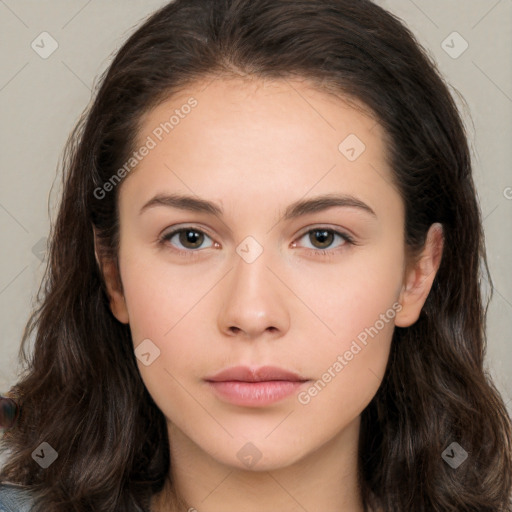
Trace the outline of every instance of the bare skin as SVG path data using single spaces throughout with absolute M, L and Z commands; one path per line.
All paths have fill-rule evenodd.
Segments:
M 141 146 L 151 136 L 157 143 L 120 186 L 120 289 L 112 262 L 103 261 L 113 312 L 119 321 L 130 325 L 135 349 L 147 338 L 160 353 L 148 366 L 137 361 L 145 385 L 168 421 L 173 479 L 177 491 L 197 512 L 317 512 L 324 511 L 363 512 L 362 499 L 357 480 L 357 449 L 361 413 L 375 395 L 385 372 L 394 326 L 407 327 L 416 321 L 430 289 L 442 255 L 442 228 L 433 224 L 420 259 L 407 262 L 404 241 L 404 203 L 392 184 L 382 129 L 375 120 L 341 101 L 301 82 L 219 79 L 197 83 L 167 100 L 145 116 L 138 139 Z M 236 405 L 219 396 L 204 378 L 236 365 L 256 366 L 271 365 L 291 371 L 309 380 L 289 396 L 265 406 Z M 184 194 L 214 202 L 223 215 L 159 204 L 140 209 L 157 194 Z M 285 210 L 295 202 L 333 194 L 344 196 L 344 203 L 286 218 Z M 153 132 L 192 96 L 198 104 L 158 141 Z M 169 486 L 151 502 L 154 512 L 170 512 Z M 191 237 L 176 234 L 158 242 L 176 228 L 187 228 Z

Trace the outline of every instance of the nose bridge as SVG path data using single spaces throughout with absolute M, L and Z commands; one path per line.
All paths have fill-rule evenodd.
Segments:
M 265 249 L 252 237 L 247 237 L 237 247 L 233 259 L 233 270 L 229 275 L 218 317 L 219 327 L 222 332 L 232 335 L 238 333 L 251 337 L 255 337 L 267 331 L 284 333 L 289 328 L 289 312 L 285 303 L 285 297 L 283 286 L 268 267 L 275 266 L 275 261 L 269 249 Z

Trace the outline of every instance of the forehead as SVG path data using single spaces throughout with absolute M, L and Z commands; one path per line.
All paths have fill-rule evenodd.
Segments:
M 366 188 L 367 196 L 382 194 L 383 187 L 392 188 L 392 174 L 386 163 L 387 150 L 383 128 L 361 105 L 319 90 L 306 81 L 215 78 L 194 83 L 161 103 L 142 118 L 136 147 L 140 147 L 150 141 L 152 147 L 127 178 L 131 192 L 147 197 L 158 184 L 204 195 L 211 193 L 218 196 L 232 193 L 239 196 L 241 191 L 265 194 L 271 191 L 300 196 L 315 188 L 345 188 L 347 193 L 356 193 L 358 188 Z
M 213 78 L 196 82 L 161 103 L 143 116 L 139 136 L 139 142 L 152 133 L 157 138 L 170 138 L 183 143 L 183 125 L 189 128 L 187 135 L 192 131 L 203 136 L 205 143 L 225 138 L 228 144 L 235 139 L 239 142 L 246 140 L 245 146 L 254 148 L 265 142 L 268 150 L 288 140 L 315 139 L 317 148 L 320 136 L 326 143 L 321 149 L 329 149 L 337 154 L 339 142 L 349 133 L 355 134 L 364 142 L 371 145 L 375 152 L 384 151 L 382 140 L 384 133 L 377 121 L 367 107 L 357 100 L 318 89 L 310 81 L 283 79 L 279 80 L 231 78 Z M 273 144 L 268 144 L 268 135 L 272 136 L 279 130 L 281 138 Z M 187 105 L 193 100 L 195 105 L 192 109 Z M 237 130 L 243 126 L 245 132 L 241 133 Z

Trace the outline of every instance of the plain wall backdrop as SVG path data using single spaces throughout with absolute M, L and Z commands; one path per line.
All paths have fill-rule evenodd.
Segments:
M 111 61 L 113 54 L 142 20 L 166 2 L 159 0 L 53 0 L 47 3 L 36 0 L 0 0 L 0 40 L 1 56 L 0 79 L 1 138 L 0 169 L 0 393 L 6 392 L 15 381 L 19 369 L 17 357 L 23 330 L 36 295 L 46 262 L 45 249 L 51 219 L 55 219 L 61 180 L 56 171 L 67 137 L 91 98 L 91 91 L 96 79 Z M 488 348 L 486 364 L 512 413 L 512 27 L 512 0 L 379 0 L 379 4 L 401 18 L 428 51 L 448 83 L 460 93 L 467 103 L 467 109 L 454 92 L 468 130 L 474 165 L 474 174 L 482 209 L 490 269 L 494 284 L 494 296 L 488 311 Z

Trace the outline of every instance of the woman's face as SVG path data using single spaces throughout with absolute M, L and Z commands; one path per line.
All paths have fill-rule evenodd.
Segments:
M 271 469 L 288 465 L 358 430 L 359 416 L 375 394 L 385 372 L 394 325 L 402 318 L 405 267 L 404 244 L 404 207 L 386 163 L 382 128 L 375 121 L 341 101 L 308 87 L 305 82 L 277 81 L 271 82 L 218 79 L 193 86 L 162 104 L 145 116 L 138 140 L 136 169 L 130 170 L 119 191 L 120 237 L 119 263 L 124 296 L 115 295 L 110 305 L 119 321 L 129 322 L 143 382 L 168 421 L 173 437 L 224 464 L 242 468 Z

